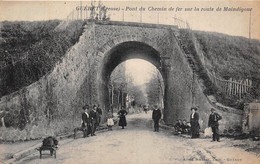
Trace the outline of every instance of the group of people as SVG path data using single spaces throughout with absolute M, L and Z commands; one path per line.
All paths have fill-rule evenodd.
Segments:
M 191 136 L 191 138 L 199 138 L 200 134 L 199 133 L 200 129 L 199 120 L 199 115 L 197 111 L 199 109 L 196 107 L 192 107 L 191 110 L 190 118 L 190 122 L 188 123 L 187 124 L 186 120 L 180 121 L 182 120 L 178 120 L 174 127 L 175 127 L 175 131 L 179 133 L 183 133 L 190 134 Z M 214 108 L 211 108 L 211 113 L 209 117 L 208 123 L 208 127 L 211 127 L 213 135 L 212 138 L 213 138 L 212 141 L 220 141 L 219 132 L 219 125 L 218 121 L 222 119 L 222 117 L 218 114 Z M 153 112 L 152 114 L 152 118 L 154 121 L 154 131 L 158 132 L 159 130 L 159 121 L 161 118 L 161 113 L 160 109 L 157 108 L 157 106 L 154 106 Z
M 189 122 L 187 122 L 184 118 L 183 120 L 179 119 L 174 126 L 175 130 L 176 133 L 179 134 L 189 134 L 190 132 L 190 130 L 191 126 Z
M 222 117 L 218 114 L 214 108 L 211 108 L 211 113 L 209 117 L 208 123 L 208 127 L 211 127 L 213 135 L 212 138 L 213 140 L 211 141 L 216 141 L 220 142 L 219 131 L 219 125 L 218 121 L 222 119 Z M 194 107 L 192 109 L 191 107 L 191 112 L 192 112 L 190 116 L 191 130 L 191 138 L 198 138 L 199 136 L 200 125 L 199 124 L 199 114 L 197 112 L 198 108 Z
M 117 112 L 119 113 L 117 113 L 119 117 L 119 121 L 118 125 L 122 127 L 123 130 L 127 125 L 126 118 L 125 116 L 129 113 L 123 108 L 119 111 Z M 113 115 L 114 114 L 109 111 L 107 117 L 107 124 L 108 130 L 112 130 L 113 125 L 114 125 Z
M 89 105 L 86 105 L 81 108 L 85 111 L 82 114 L 82 123 L 81 127 L 83 130 L 84 137 L 88 137 L 89 134 L 91 134 L 91 136 L 95 136 L 95 132 L 101 121 L 102 111 L 102 110 L 99 105 L 93 105 L 92 109 L 90 109 Z M 126 118 L 125 116 L 129 113 L 123 108 L 118 112 L 119 118 L 119 126 L 121 126 L 123 130 L 125 126 L 127 126 Z M 113 114 L 110 112 L 108 112 L 107 117 L 107 122 L 108 130 L 112 130 L 113 124 L 114 126 Z
M 99 106 L 100 105 L 93 105 L 92 109 L 89 109 L 89 105 L 85 105 L 83 108 L 84 112 L 82 114 L 82 126 L 84 134 L 84 137 L 88 137 L 89 133 L 91 136 L 95 136 L 95 132 L 98 125 L 99 126 L 101 120 L 102 110 Z M 185 120 L 181 121 L 182 120 L 178 120 L 174 127 L 175 127 L 175 132 L 185 134 L 189 134 L 190 132 L 191 138 L 199 138 L 200 134 L 199 133 L 200 129 L 199 120 L 199 115 L 197 111 L 199 109 L 196 107 L 192 107 L 191 110 L 190 118 L 190 122 L 189 123 Z M 214 108 L 211 108 L 211 113 L 209 117 L 208 126 L 209 127 L 211 127 L 213 135 L 213 140 L 211 141 L 220 141 L 219 136 L 219 125 L 218 121 L 222 119 L 222 117 L 218 114 Z M 154 122 L 154 130 L 155 132 L 159 132 L 159 122 L 161 118 L 162 114 L 160 109 L 155 104 L 153 107 L 152 118 Z M 123 108 L 118 112 L 119 118 L 119 124 L 122 128 L 123 130 L 127 125 L 126 118 L 125 116 L 129 113 Z M 108 130 L 112 130 L 112 126 L 114 125 L 113 116 L 112 112 L 108 112 L 108 117 L 107 122 Z
M 89 134 L 91 134 L 91 136 L 95 136 L 95 132 L 97 127 L 99 126 L 101 119 L 102 113 L 102 109 L 98 106 L 100 105 L 93 105 L 92 109 L 88 109 L 90 108 L 89 105 L 86 105 L 81 108 L 85 111 L 82 114 L 82 125 L 84 136 L 84 137 L 88 137 Z

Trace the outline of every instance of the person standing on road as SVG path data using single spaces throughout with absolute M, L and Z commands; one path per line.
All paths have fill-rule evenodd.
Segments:
M 159 121 L 161 118 L 161 112 L 159 108 L 158 109 L 157 105 L 154 105 L 154 109 L 152 114 L 152 118 L 154 122 L 154 132 L 159 132 Z
M 112 128 L 114 124 L 113 117 L 113 113 L 110 111 L 108 111 L 107 118 L 107 126 L 109 131 L 112 131 Z
M 94 105 L 92 110 L 90 112 L 91 128 L 91 136 L 95 136 L 96 126 L 97 128 L 98 122 L 98 118 L 97 107 L 98 106 Z
M 219 125 L 218 121 L 222 119 L 222 118 L 217 112 L 216 114 L 216 110 L 213 108 L 211 108 L 211 113 L 209 117 L 208 126 L 209 127 L 211 127 L 213 134 L 213 138 L 212 142 L 218 140 L 216 141 L 220 142 L 219 137 Z
M 126 125 L 127 127 L 126 117 L 124 117 L 128 114 L 126 110 L 122 107 L 122 108 L 118 113 L 120 119 L 119 120 L 119 126 L 123 127 L 122 128 L 123 130 Z
M 90 126 L 90 119 L 88 111 L 89 110 L 89 106 L 87 105 L 86 105 L 81 108 L 85 111 L 82 113 L 82 128 L 84 137 L 88 137 L 89 132 L 91 127 Z
M 198 109 L 196 107 L 192 107 L 191 109 L 191 113 L 192 112 L 190 116 L 191 132 L 191 138 L 199 138 L 199 131 L 200 127 L 199 122 L 199 114 L 197 112 Z
M 98 119 L 98 127 L 100 125 L 102 113 L 102 109 L 101 109 L 99 104 L 97 105 Z
M 145 104 L 143 107 L 145 113 L 147 114 L 148 108 Z

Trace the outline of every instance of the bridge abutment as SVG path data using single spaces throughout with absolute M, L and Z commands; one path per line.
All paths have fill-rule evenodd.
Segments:
M 19 122 L 18 118 L 21 116 L 20 110 L 25 109 L 28 113 L 26 125 L 21 129 L 11 125 L 2 131 L 0 138 L 5 140 L 14 139 L 11 134 L 17 133 L 18 139 L 25 139 L 36 138 L 47 135 L 57 134 L 66 131 L 72 131 L 73 128 L 81 125 L 81 118 L 82 106 L 87 105 L 100 104 L 105 114 L 109 109 L 108 80 L 114 68 L 119 64 L 129 59 L 137 58 L 146 60 L 152 63 L 160 72 L 163 78 L 165 86 L 164 108 L 164 119 L 166 124 L 174 124 L 177 119 L 184 119 L 189 120 L 190 114 L 190 108 L 193 106 L 199 106 L 201 131 L 206 127 L 208 118 L 212 105 L 204 94 L 200 84 L 200 80 L 195 76 L 194 80 L 193 71 L 175 37 L 173 32 L 178 33 L 178 29 L 171 26 L 141 25 L 137 23 L 109 23 L 105 24 L 92 22 L 85 26 L 85 31 L 80 38 L 79 42 L 72 47 L 66 54 L 61 62 L 57 64 L 53 71 L 35 83 L 18 92 L 1 98 L 0 104 L 0 108 L 6 111 L 10 117 Z M 232 110 L 218 110 L 223 116 L 223 123 L 220 127 L 222 132 L 232 126 L 240 124 L 241 114 Z M 105 119 L 103 114 L 103 121 Z M 226 120 L 233 120 L 229 122 Z

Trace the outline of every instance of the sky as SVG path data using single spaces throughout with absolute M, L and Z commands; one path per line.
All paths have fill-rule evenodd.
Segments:
M 142 85 L 146 83 L 150 80 L 152 76 L 157 70 L 157 68 L 152 64 L 151 63 L 141 59 L 131 59 L 126 61 L 126 74 L 132 76 L 134 84 L 137 85 Z
M 113 8 L 120 8 L 120 11 L 109 11 L 112 20 L 123 21 L 121 20 L 138 22 L 140 21 L 148 23 L 173 24 L 173 17 L 176 17 L 188 22 L 193 30 L 197 30 L 218 32 L 231 35 L 249 37 L 249 24 L 250 12 L 248 11 L 241 12 L 237 11 L 223 11 L 223 7 L 231 7 L 252 8 L 251 15 L 251 37 L 260 40 L 260 1 L 235 1 L 231 0 L 227 1 L 165 1 L 150 1 L 146 0 L 136 1 L 121 1 L 123 0 L 111 1 L 103 0 L 102 3 L 108 7 Z M 32 21 L 37 20 L 62 19 L 66 19 L 68 15 L 80 5 L 80 1 L 21 1 L 0 1 L 0 21 L 7 20 L 11 21 L 20 20 Z M 152 8 L 166 8 L 168 11 L 151 11 Z M 90 6 L 90 1 L 82 1 L 83 6 Z M 213 8 L 213 11 L 200 11 L 202 9 Z M 185 8 L 192 8 L 192 11 L 185 11 Z M 222 9 L 221 11 L 215 11 L 218 7 Z M 195 7 L 199 9 L 199 11 L 194 11 Z M 146 9 L 141 12 L 140 8 Z M 174 8 L 174 10 L 169 11 L 170 8 Z M 176 10 L 176 8 L 183 8 L 180 10 Z M 137 11 L 132 9 L 137 8 Z

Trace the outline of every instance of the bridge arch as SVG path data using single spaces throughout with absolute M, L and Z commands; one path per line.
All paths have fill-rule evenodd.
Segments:
M 110 76 L 115 68 L 121 63 L 130 59 L 142 59 L 147 61 L 154 65 L 158 69 L 162 76 L 164 83 L 165 87 L 167 86 L 166 79 L 167 74 L 163 71 L 164 65 L 161 55 L 160 50 L 158 50 L 156 45 L 147 38 L 142 37 L 142 38 L 136 37 L 131 36 L 129 39 L 129 35 L 122 37 L 120 37 L 112 41 L 110 41 L 101 48 L 98 53 L 101 58 L 101 53 L 102 55 L 101 61 L 99 61 L 98 75 L 99 83 L 98 81 L 99 89 L 98 93 L 100 102 L 104 105 L 106 109 L 110 109 L 109 102 L 109 82 Z

